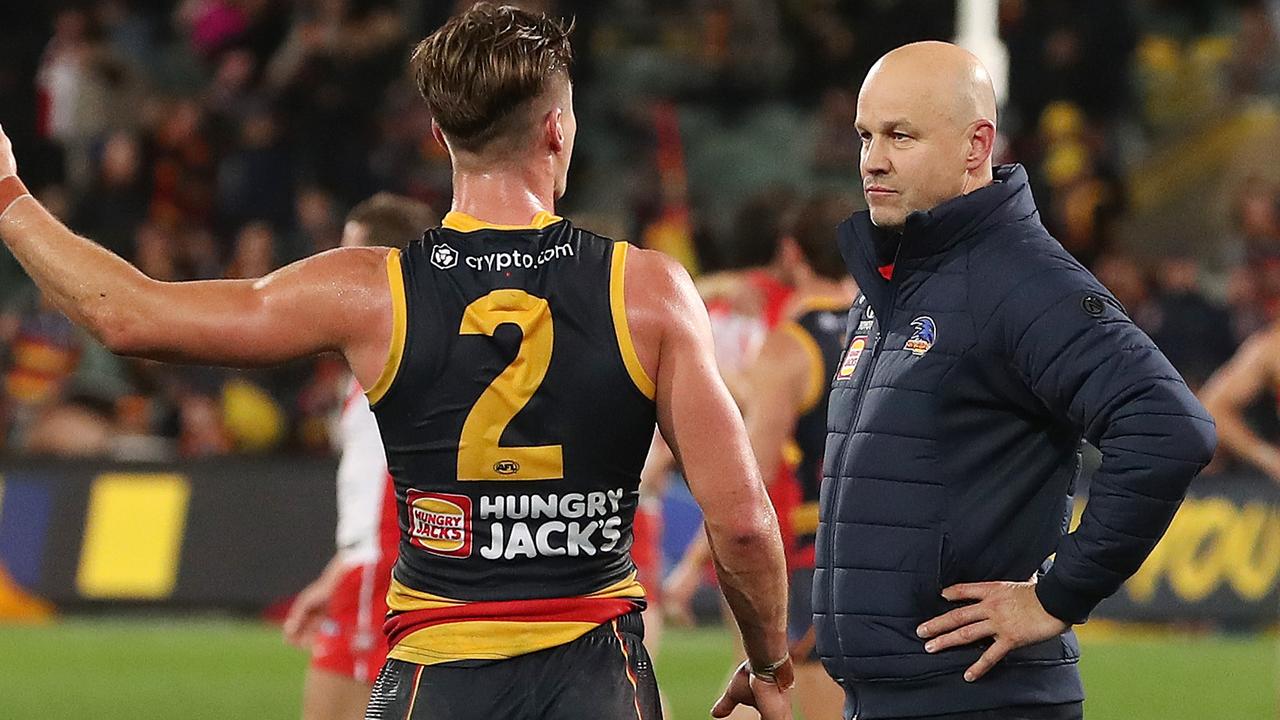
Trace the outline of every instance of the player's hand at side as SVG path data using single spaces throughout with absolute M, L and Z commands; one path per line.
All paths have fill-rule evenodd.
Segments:
M 329 603 L 336 589 L 336 575 L 326 572 L 301 591 L 290 608 L 284 623 L 283 632 L 286 642 L 300 649 L 309 650 L 321 623 L 326 615 Z
M 941 592 L 948 601 L 971 600 L 975 602 L 927 621 L 917 628 L 917 634 L 928 641 L 925 645 L 926 652 L 935 653 L 948 648 L 970 644 L 990 639 L 995 640 L 976 662 L 966 670 L 964 677 L 969 683 L 979 679 L 1012 650 L 1052 638 L 1066 631 L 1069 625 L 1045 611 L 1035 592 L 1036 582 L 985 582 L 952 585 Z
M 1 125 L 0 127 L 0 179 L 17 174 L 17 166 L 11 142 Z
M 694 567 L 689 563 L 682 563 L 672 571 L 663 585 L 662 597 L 664 614 L 677 625 L 689 627 L 696 623 L 692 609 L 692 600 L 701 581 L 702 567 Z
M 776 684 L 751 675 L 743 663 L 731 677 L 728 687 L 710 711 L 713 718 L 727 718 L 737 706 L 743 705 L 755 708 L 763 720 L 791 720 L 792 716 L 789 690 L 783 690 Z

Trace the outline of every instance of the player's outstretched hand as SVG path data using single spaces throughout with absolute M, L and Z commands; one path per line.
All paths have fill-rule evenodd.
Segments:
M 980 678 L 1012 650 L 1052 638 L 1066 631 L 1069 625 L 1045 611 L 1035 592 L 1036 582 L 984 582 L 952 585 L 942 591 L 943 597 L 950 601 L 969 600 L 974 602 L 928 621 L 917 628 L 917 635 L 929 641 L 924 645 L 927 652 L 934 653 L 948 648 L 993 639 L 992 643 L 981 656 L 964 674 L 966 680 L 972 682 Z
M 734 673 L 725 692 L 712 708 L 711 715 L 715 718 L 726 718 L 739 704 L 755 708 L 759 713 L 762 720 L 791 720 L 792 716 L 789 691 L 783 690 L 773 683 L 750 675 L 744 663 Z
M 17 166 L 10 139 L 9 139 L 2 126 L 0 126 L 0 179 L 17 174 Z

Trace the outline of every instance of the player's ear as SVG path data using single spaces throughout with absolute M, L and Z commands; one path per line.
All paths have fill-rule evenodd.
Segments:
M 433 119 L 431 123 L 431 128 L 432 136 L 440 146 L 447 151 L 449 150 L 446 138 L 442 130 L 436 121 Z
M 989 120 L 982 119 L 977 121 L 969 128 L 968 151 L 966 155 L 966 166 L 971 172 L 991 162 L 991 157 L 994 151 L 996 139 L 996 128 Z
M 564 126 L 564 114 L 562 108 L 557 106 L 547 113 L 544 119 L 544 131 L 546 142 L 552 151 L 558 153 L 564 150 L 566 139 L 566 132 Z

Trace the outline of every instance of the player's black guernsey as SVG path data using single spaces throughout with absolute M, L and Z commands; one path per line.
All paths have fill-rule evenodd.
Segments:
M 387 262 L 394 304 L 393 342 L 385 372 L 368 394 L 380 428 L 399 502 L 401 546 L 388 599 L 391 657 L 424 664 L 509 658 L 571 641 L 600 624 L 643 606 L 644 598 L 629 554 L 640 472 L 655 428 L 654 384 L 639 363 L 627 325 L 622 286 L 628 246 L 576 228 L 569 221 L 541 212 L 529 227 L 497 227 L 456 212 Z
M 827 402 L 831 381 L 835 374 L 845 346 L 845 325 L 851 303 L 837 299 L 825 300 L 812 300 L 804 304 L 797 319 L 780 328 L 794 336 L 804 348 L 810 364 L 809 386 L 801 405 L 794 432 L 792 453 L 801 500 L 792 514 L 792 529 L 796 546 L 793 558 L 793 565 L 812 567 L 814 560 L 813 544 L 818 522 L 818 507 L 823 457 L 827 434 Z

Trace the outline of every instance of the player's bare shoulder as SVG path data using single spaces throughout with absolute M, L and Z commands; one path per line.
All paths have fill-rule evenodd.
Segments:
M 393 285 L 400 278 L 399 251 L 388 247 L 342 247 L 323 252 L 277 271 L 256 282 L 269 293 L 273 285 L 284 287 L 304 283 L 318 302 L 313 309 L 316 322 L 326 324 L 334 337 L 340 338 L 343 351 L 358 381 L 365 385 L 375 382 L 385 365 L 392 334 L 393 316 Z
M 678 261 L 662 252 L 632 247 L 628 251 L 626 270 L 626 299 L 629 318 L 634 322 L 651 323 L 655 322 L 666 323 L 683 319 L 688 320 L 689 310 L 697 309 L 705 316 L 705 309 L 694 282 L 688 272 Z
M 651 373 L 655 372 L 658 362 L 659 348 L 664 338 L 695 335 L 705 327 L 709 331 L 706 309 L 688 272 L 679 262 L 662 252 L 629 247 L 625 276 L 625 298 L 628 320 L 637 351 L 646 369 Z

